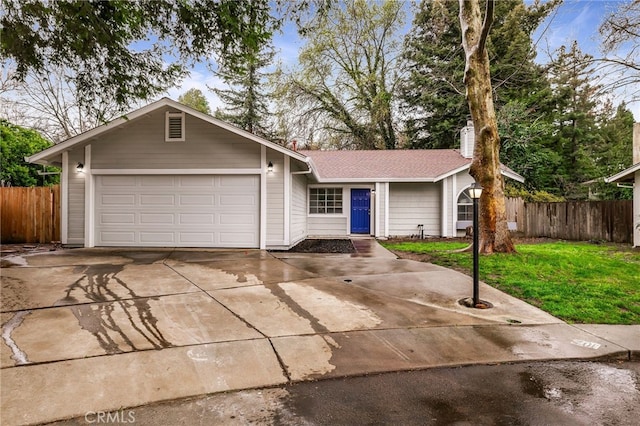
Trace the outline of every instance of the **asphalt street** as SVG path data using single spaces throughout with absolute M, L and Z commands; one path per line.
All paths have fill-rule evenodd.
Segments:
M 563 425 L 637 425 L 640 417 L 640 362 L 617 362 L 613 363 L 554 361 L 528 363 L 442 368 L 296 383 L 288 386 L 211 395 L 193 399 L 174 401 L 107 413 L 94 413 L 54 424 L 67 425 L 98 423 L 99 417 L 139 425 L 244 425 L 248 424 L 269 425 Z

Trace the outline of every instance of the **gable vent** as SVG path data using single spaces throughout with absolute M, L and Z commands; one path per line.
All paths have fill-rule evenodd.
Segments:
M 166 112 L 166 118 L 165 141 L 185 141 L 185 116 L 184 112 Z

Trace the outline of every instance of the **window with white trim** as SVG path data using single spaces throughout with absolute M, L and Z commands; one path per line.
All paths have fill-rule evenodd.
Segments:
M 309 214 L 341 214 L 343 210 L 343 193 L 342 188 L 338 187 L 333 188 L 309 188 Z
M 169 110 L 166 114 L 165 141 L 170 142 L 178 142 L 185 141 L 185 112 L 169 112 Z
M 473 221 L 473 201 L 470 197 L 467 190 L 464 190 L 460 195 L 457 202 L 457 221 Z

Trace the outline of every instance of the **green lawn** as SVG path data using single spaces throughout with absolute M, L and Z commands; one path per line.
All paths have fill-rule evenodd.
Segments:
M 640 252 L 631 250 L 628 246 L 602 245 L 571 242 L 554 242 L 548 243 L 517 245 L 518 254 L 510 255 L 498 254 L 481 256 L 479 261 L 480 267 L 480 279 L 490 285 L 540 308 L 557 317 L 571 323 L 630 324 L 640 324 Z M 468 246 L 469 242 L 397 242 L 389 241 L 382 244 L 386 247 L 397 252 L 409 252 L 426 254 L 429 262 L 455 269 L 471 275 L 472 252 L 453 252 Z

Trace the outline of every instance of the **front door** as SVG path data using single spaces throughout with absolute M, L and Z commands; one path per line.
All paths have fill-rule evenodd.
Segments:
M 370 234 L 370 189 L 351 189 L 351 234 Z

